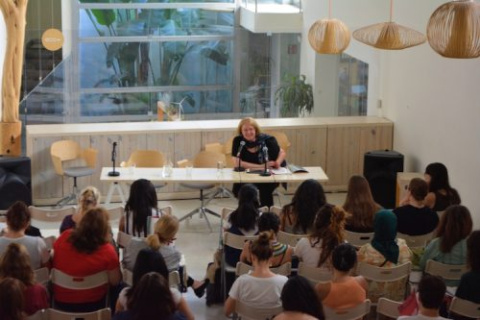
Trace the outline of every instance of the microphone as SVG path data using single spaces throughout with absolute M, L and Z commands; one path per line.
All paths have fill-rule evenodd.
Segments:
M 265 143 L 262 149 L 264 161 L 265 168 L 264 166 L 264 172 L 260 173 L 260 176 L 271 176 L 271 173 L 269 172 L 267 167 L 269 159 L 268 152 L 268 148 Z
M 240 143 L 240 145 L 239 149 L 237 153 L 237 157 L 240 158 L 241 152 L 242 152 L 244 147 L 246 143 L 243 139 Z
M 109 172 L 108 171 L 108 176 L 115 177 L 119 176 L 121 172 L 115 171 L 116 154 L 116 150 L 117 142 L 113 142 L 112 147 L 113 145 L 112 149 L 111 158 L 113 170 Z
M 244 147 L 246 144 L 246 143 L 243 139 L 241 142 L 240 140 L 240 145 L 236 156 L 238 159 L 238 166 L 233 170 L 236 172 L 241 172 L 245 171 L 245 168 L 241 167 L 241 152 L 242 152 Z

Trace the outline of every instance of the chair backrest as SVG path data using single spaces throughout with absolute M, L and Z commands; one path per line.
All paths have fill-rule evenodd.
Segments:
M 72 276 L 65 273 L 57 269 L 53 268 L 51 271 L 51 279 L 52 283 L 64 288 L 75 290 L 83 290 L 95 288 L 108 283 L 108 276 L 106 270 L 89 276 Z
M 226 159 L 225 155 L 226 154 L 209 151 L 200 151 L 195 157 L 192 163 L 193 163 L 193 167 L 200 168 L 217 168 L 217 166 L 218 162 L 222 162 L 224 164 L 226 163 Z
M 42 284 L 46 288 L 50 279 L 49 269 L 46 267 L 42 267 L 44 268 L 41 268 L 34 270 L 35 280 L 36 282 Z
M 291 272 L 291 262 L 287 262 L 277 267 L 271 268 L 270 269 L 273 273 L 286 276 L 290 276 Z M 247 273 L 251 271 L 253 271 L 253 266 L 250 265 L 242 262 L 238 262 L 236 266 L 236 275 L 239 276 Z
M 174 287 L 179 288 L 177 287 L 181 284 L 181 280 L 180 275 L 178 271 L 172 271 L 170 272 L 169 273 L 169 285 L 170 287 Z
M 279 217 L 282 212 L 283 208 L 277 206 L 273 206 L 271 207 L 270 208 L 270 212 L 272 212 L 278 215 Z
M 262 213 L 267 212 L 271 211 L 270 210 L 268 206 L 263 206 L 259 208 L 258 207 L 258 211 Z
M 373 232 L 367 233 L 361 233 L 345 230 L 345 240 L 349 243 L 356 247 L 360 247 L 368 243 L 370 243 L 373 238 L 374 234 Z
M 229 247 L 241 250 L 243 248 L 245 241 L 253 240 L 257 238 L 257 236 L 247 236 L 237 235 L 229 232 L 225 232 L 223 241 L 224 245 L 229 246 Z
M 379 282 L 391 282 L 403 279 L 408 279 L 411 269 L 411 262 L 406 263 L 388 268 L 380 267 L 368 264 L 363 262 L 359 262 L 356 269 L 356 274 L 361 275 L 368 280 Z
M 284 132 L 278 131 L 268 131 L 264 132 L 276 138 L 278 144 L 286 153 L 291 145 L 291 144 L 287 136 Z
M 54 236 L 51 236 L 44 238 L 44 241 L 46 245 L 48 251 L 49 249 L 49 251 L 53 250 L 53 245 L 56 240 L 56 237 Z
M 467 317 L 475 319 L 480 319 L 480 304 L 475 303 L 467 300 L 461 299 L 457 297 L 454 297 L 450 304 L 449 311 L 461 316 Z
M 55 172 L 59 175 L 64 175 L 62 162 L 76 159 L 82 157 L 82 151 L 80 145 L 76 141 L 70 140 L 60 140 L 62 141 L 57 141 L 52 144 L 50 148 L 50 153 Z
M 366 299 L 365 301 L 356 306 L 352 308 L 340 310 L 334 310 L 324 306 L 325 320 L 351 320 L 360 319 L 366 315 L 370 312 L 371 303 L 369 299 Z
M 413 236 L 400 233 L 397 233 L 397 238 L 400 238 L 405 240 L 407 244 L 410 249 L 418 248 L 422 248 L 426 247 L 427 243 L 434 237 L 434 232 L 429 233 L 424 235 L 421 235 Z
M 147 219 L 147 224 L 150 235 L 154 233 L 154 228 L 156 223 L 160 217 L 160 215 L 158 216 L 149 216 Z M 160 213 L 160 210 L 163 214 L 172 215 L 173 208 L 171 207 L 173 206 L 165 206 L 167 207 L 159 208 L 158 209 Z
M 327 282 L 331 281 L 333 277 L 333 273 L 332 272 L 328 272 L 323 268 L 313 267 L 305 265 L 305 263 L 301 262 L 299 262 L 298 267 L 297 274 L 304 277 L 308 280 L 313 284 L 317 284 L 319 282 Z
M 425 273 L 431 274 L 432 275 L 439 276 L 445 280 L 459 280 L 464 273 L 468 271 L 467 265 L 453 265 L 445 264 L 429 259 L 427 262 L 425 269 Z
M 110 221 L 114 220 L 118 220 L 122 217 L 124 212 L 124 208 L 121 206 L 117 206 L 112 208 L 107 209 L 107 210 L 109 214 L 109 219 Z
M 110 308 L 106 308 L 98 310 L 93 312 L 83 313 L 78 313 L 66 312 L 54 309 L 50 308 L 45 310 L 48 320 L 111 320 L 111 312 Z
M 127 247 L 132 240 L 132 235 L 130 235 L 122 231 L 119 231 L 117 237 L 117 244 L 122 247 L 125 248 Z
M 249 319 L 260 320 L 269 320 L 274 318 L 275 316 L 283 311 L 282 306 L 270 308 L 255 308 L 248 305 L 244 303 L 240 300 L 236 300 L 235 307 L 235 311 L 239 317 L 238 319 L 243 319 L 242 316 Z
M 217 142 L 213 142 L 215 143 L 211 143 L 205 144 L 205 148 L 204 146 L 205 151 L 209 151 L 219 153 L 225 153 L 224 147 L 221 143 Z
M 132 286 L 133 284 L 133 272 L 125 268 L 122 270 L 123 278 L 123 282 L 129 286 Z
M 401 302 L 392 300 L 382 297 L 378 299 L 377 306 L 377 310 L 376 308 L 377 313 L 385 316 L 390 318 L 397 319 L 400 315 L 400 313 L 398 307 L 403 303 Z
M 137 150 L 133 151 L 126 163 L 127 167 L 134 165 L 140 168 L 156 168 L 163 167 L 164 163 L 165 163 L 165 159 L 164 155 L 160 152 L 155 150 Z
M 47 314 L 45 309 L 40 309 L 42 310 L 39 310 L 35 313 L 34 314 L 27 317 L 26 319 L 29 320 L 48 320 Z
M 290 246 L 295 247 L 300 239 L 309 236 L 306 234 L 298 234 L 288 233 L 283 231 L 279 231 L 277 235 L 277 238 L 278 242 L 285 244 L 287 244 Z
M 74 207 L 65 207 L 58 209 L 46 208 L 42 208 L 31 206 L 29 208 L 31 214 L 31 218 L 38 221 L 57 222 L 62 222 L 65 216 L 74 214 L 76 210 Z

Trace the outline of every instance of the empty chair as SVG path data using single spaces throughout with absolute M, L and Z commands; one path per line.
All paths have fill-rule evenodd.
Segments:
M 62 222 L 66 216 L 74 214 L 76 211 L 74 207 L 52 208 L 43 208 L 31 206 L 29 208 L 31 215 L 32 220 L 51 222 Z
M 238 300 L 237 299 L 235 306 L 235 311 L 238 316 L 239 320 L 243 319 L 258 320 L 273 319 L 275 316 L 283 311 L 283 307 L 265 308 L 258 308 L 252 307 Z
M 369 298 L 362 303 L 352 308 L 335 311 L 327 307 L 324 307 L 325 319 L 328 320 L 351 320 L 360 319 L 366 315 L 368 315 L 370 311 L 371 303 Z
M 374 234 L 373 232 L 365 233 L 352 232 L 352 231 L 345 230 L 345 240 L 349 243 L 358 248 L 368 243 L 370 243 L 373 238 Z
M 304 277 L 308 280 L 314 285 L 318 283 L 319 282 L 328 282 L 332 280 L 333 274 L 332 272 L 327 272 L 326 273 L 325 268 L 320 268 L 308 266 L 303 263 L 304 262 L 299 262 L 297 273 L 299 275 Z
M 161 152 L 154 150 L 137 150 L 133 151 L 124 165 L 126 167 L 151 168 L 160 168 L 164 166 L 166 161 L 164 156 Z M 154 186 L 157 189 L 164 187 L 167 183 L 155 182 Z
M 78 193 L 77 178 L 92 175 L 95 171 L 96 161 L 98 150 L 91 148 L 81 149 L 80 145 L 75 141 L 71 140 L 63 140 L 52 143 L 50 151 L 54 169 L 57 175 L 69 177 L 73 178 L 73 187 L 72 192 L 57 203 L 57 206 L 61 206 L 69 203 L 72 201 L 76 201 Z M 83 160 L 81 165 L 78 165 L 78 160 Z M 69 166 L 64 163 L 75 163 Z
M 480 317 L 480 304 L 475 303 L 467 300 L 461 299 L 457 297 L 454 297 L 450 304 L 449 311 L 458 315 L 475 319 L 479 319 Z

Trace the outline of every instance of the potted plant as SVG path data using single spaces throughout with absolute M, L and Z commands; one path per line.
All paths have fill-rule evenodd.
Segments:
M 313 90 L 311 85 L 305 82 L 306 78 L 305 75 L 300 75 L 296 76 L 287 74 L 284 78 L 283 84 L 279 87 L 275 93 L 275 103 L 281 102 L 281 107 L 280 112 L 282 117 L 298 117 L 298 115 L 306 111 L 310 114 L 314 107 Z

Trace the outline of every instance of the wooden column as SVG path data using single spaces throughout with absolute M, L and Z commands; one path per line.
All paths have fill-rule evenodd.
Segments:
M 20 93 L 23 59 L 26 18 L 26 12 L 28 0 L 0 0 L 0 6 L 5 22 L 7 30 L 7 43 L 4 63 L 2 89 L 1 93 L 2 105 L 2 110 L 0 126 L 0 155 L 21 155 L 21 123 L 19 120 L 19 109 Z

